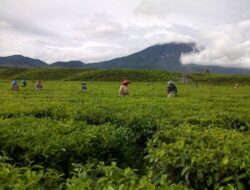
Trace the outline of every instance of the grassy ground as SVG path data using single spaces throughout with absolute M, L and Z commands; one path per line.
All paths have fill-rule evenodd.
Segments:
M 115 189 L 131 187 L 137 189 L 164 189 L 168 188 L 179 189 L 192 188 L 196 189 L 213 188 L 230 188 L 249 187 L 250 173 L 250 143 L 249 139 L 250 115 L 250 85 L 242 85 L 236 90 L 232 84 L 217 85 L 207 84 L 199 84 L 198 88 L 194 88 L 189 84 L 177 84 L 178 92 L 178 98 L 166 98 L 166 82 L 147 83 L 143 82 L 132 82 L 129 87 L 130 97 L 118 97 L 119 82 L 88 82 L 88 89 L 86 93 L 81 92 L 81 81 L 44 81 L 44 90 L 35 92 L 35 83 L 29 80 L 26 88 L 21 87 L 19 92 L 10 91 L 11 80 L 0 81 L 0 149 L 3 153 L 0 160 L 2 171 L 0 178 L 3 187 L 11 189 L 14 184 L 20 184 L 16 188 L 31 184 L 29 188 L 54 189 L 58 188 L 79 189 L 107 189 L 111 187 Z M 21 166 L 26 168 L 20 171 Z M 29 177 L 33 171 L 33 177 Z

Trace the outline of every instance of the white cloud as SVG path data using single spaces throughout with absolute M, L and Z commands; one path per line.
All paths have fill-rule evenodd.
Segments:
M 250 20 L 248 20 L 233 24 L 221 25 L 211 30 L 201 32 L 198 37 L 198 41 L 206 48 L 199 53 L 195 54 L 185 55 L 182 57 L 182 61 L 184 64 L 193 63 L 208 65 L 212 64 L 217 65 L 225 66 L 242 67 L 250 68 Z
M 207 47 L 207 49 L 199 55 L 190 55 L 183 58 L 184 63 L 194 62 L 200 64 L 217 64 L 229 66 L 236 66 L 249 67 L 249 30 L 248 21 L 250 18 L 250 5 L 249 0 L 174 0 L 107 0 L 103 1 L 93 0 L 45 0 L 41 1 L 25 0 L 0 0 L 0 56 L 5 56 L 15 54 L 21 54 L 32 57 L 41 59 L 50 63 L 60 60 L 64 61 L 73 60 L 80 60 L 86 62 L 90 62 L 101 61 L 130 54 L 157 43 L 171 42 L 175 41 L 182 42 L 196 41 L 198 43 Z
M 168 0 L 143 0 L 141 4 L 136 8 L 138 14 L 151 15 L 159 17 L 163 17 L 170 20 L 185 24 L 186 21 L 189 21 L 186 24 L 196 24 L 204 26 L 208 25 L 209 26 L 224 23 L 228 23 L 240 21 L 249 18 L 250 14 L 249 10 L 250 6 L 249 0 L 204 0 L 174 0 L 176 1 Z

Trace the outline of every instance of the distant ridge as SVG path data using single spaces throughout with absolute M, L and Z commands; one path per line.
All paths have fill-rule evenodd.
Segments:
M 63 62 L 59 61 L 49 65 L 44 62 L 40 60 L 26 57 L 19 55 L 10 56 L 6 57 L 0 57 L 0 66 L 5 67 L 33 68 L 40 67 L 55 67 L 66 68 L 83 69 L 87 68 L 92 69 L 149 69 L 170 71 L 179 72 L 203 72 L 208 71 L 214 73 L 244 74 L 250 74 L 250 69 L 234 68 L 224 67 L 213 65 L 198 65 L 196 64 L 182 65 L 180 61 L 181 55 L 185 53 L 190 53 L 199 51 L 196 47 L 196 43 L 168 43 L 166 44 L 160 44 L 149 47 L 143 50 L 133 54 L 126 56 L 106 61 L 96 63 L 92 63 L 86 64 L 80 61 L 75 61 Z
M 20 55 L 11 55 L 13 56 L 1 57 L 0 58 L 0 66 L 5 67 L 10 67 L 23 68 L 44 67 L 48 67 L 48 64 L 38 59 L 34 59 Z
M 159 70 L 178 71 L 183 71 L 183 66 L 180 61 L 180 58 L 183 53 L 188 53 L 196 51 L 194 43 L 169 43 L 167 44 L 155 45 L 147 48 L 139 52 L 132 54 L 128 56 L 114 59 L 107 61 L 96 63 L 89 64 L 88 67 L 96 68 L 109 69 L 155 69 Z
M 85 64 L 83 62 L 79 61 L 70 61 L 68 62 L 56 62 L 50 65 L 50 67 L 58 67 L 73 68 L 84 68 L 85 66 Z

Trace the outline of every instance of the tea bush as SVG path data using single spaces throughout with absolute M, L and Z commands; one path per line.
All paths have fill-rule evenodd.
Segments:
M 186 185 L 196 189 L 205 189 L 207 186 L 216 189 L 229 186 L 234 188 L 248 186 L 249 181 L 250 155 L 250 145 L 249 138 L 236 131 L 217 128 L 204 128 L 186 125 L 176 128 L 171 128 L 159 130 L 152 140 L 148 142 L 149 152 L 147 158 L 155 175 L 160 175 L 164 174 L 174 181 L 183 181 Z
M 198 88 L 194 88 L 189 84 L 177 84 L 179 95 L 175 98 L 166 98 L 166 82 L 133 82 L 129 85 L 130 97 L 118 97 L 119 82 L 88 82 L 88 89 L 86 93 L 81 92 L 81 81 L 43 81 L 44 89 L 39 92 L 35 90 L 33 81 L 27 81 L 28 86 L 17 92 L 10 92 L 10 81 L 0 81 L 0 150 L 2 154 L 0 170 L 0 189 L 135 189 L 249 189 L 250 185 L 249 144 L 250 104 L 249 85 L 242 85 L 236 90 L 233 85 L 227 84 L 222 85 L 200 84 Z M 147 76 L 149 72 L 141 71 Z M 15 78 L 19 73 L 10 76 Z M 29 70 L 21 72 L 33 72 Z M 77 75 L 81 76 L 80 71 Z

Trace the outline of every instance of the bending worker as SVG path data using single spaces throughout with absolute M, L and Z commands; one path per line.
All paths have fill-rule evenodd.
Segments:
M 82 91 L 85 92 L 87 91 L 87 83 L 86 82 L 82 82 Z
M 11 90 L 14 91 L 19 91 L 18 81 L 17 80 L 13 80 L 12 82 L 12 86 Z
M 125 96 L 129 95 L 128 86 L 129 83 L 131 83 L 127 80 L 124 80 L 121 85 L 119 91 L 119 95 L 121 96 Z
M 173 81 L 171 81 L 171 80 L 167 82 L 168 87 L 167 85 L 167 91 L 168 97 L 175 97 L 177 93 L 177 88 Z
M 37 81 L 39 82 L 36 84 L 36 90 L 39 91 L 43 89 L 43 85 L 41 81 Z

